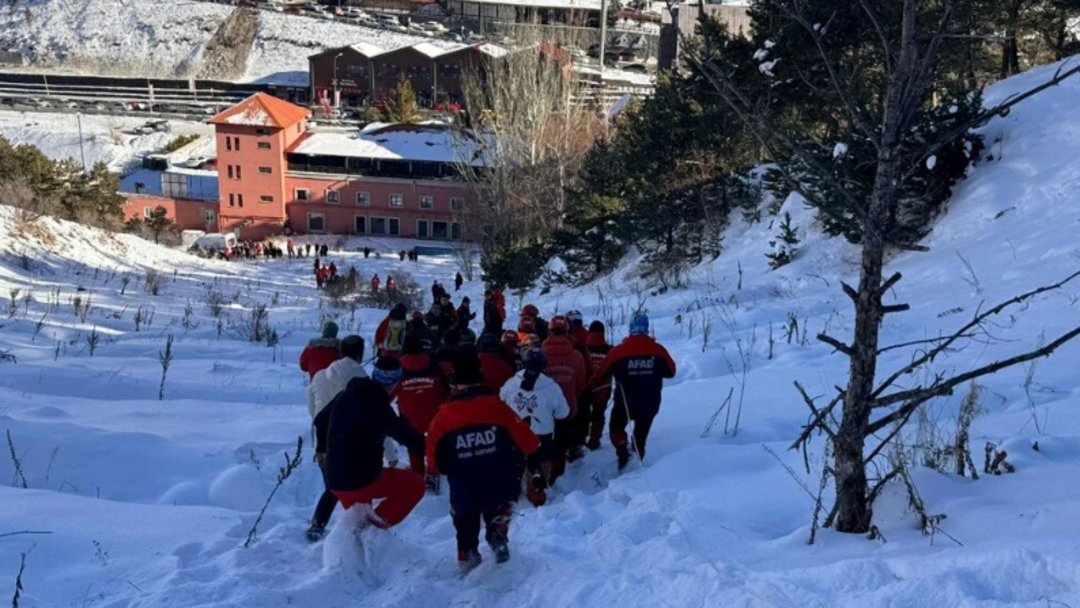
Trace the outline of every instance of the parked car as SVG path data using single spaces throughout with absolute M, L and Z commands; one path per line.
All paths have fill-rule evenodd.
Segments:
M 445 26 L 438 22 L 434 21 L 428 21 L 419 24 L 419 26 L 427 31 L 434 33 L 432 34 L 438 35 L 447 32 L 448 30 Z
M 184 165 L 189 168 L 196 169 L 202 168 L 206 163 L 210 161 L 210 158 L 205 156 L 192 156 L 185 161 Z
M 436 35 L 434 33 L 423 28 L 421 24 L 415 23 L 411 23 L 406 28 L 409 33 L 416 35 L 428 37 L 433 37 Z
M 171 126 L 168 120 L 160 119 L 162 120 L 158 120 L 146 121 L 145 126 L 151 127 L 154 131 L 161 132 L 171 132 Z
M 211 233 L 200 236 L 189 249 L 191 252 L 204 255 L 211 251 L 219 253 L 237 247 L 237 237 L 232 233 Z

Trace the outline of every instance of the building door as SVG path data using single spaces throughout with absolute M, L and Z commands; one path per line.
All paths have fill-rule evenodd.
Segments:
M 428 238 L 428 220 L 417 220 L 417 238 L 424 239 Z

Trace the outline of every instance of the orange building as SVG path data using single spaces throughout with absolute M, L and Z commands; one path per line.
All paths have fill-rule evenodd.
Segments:
M 146 170 L 138 174 L 138 183 L 127 178 L 122 184 L 131 216 L 136 216 L 156 202 L 165 207 L 182 229 L 206 230 L 210 221 L 216 218 L 216 230 L 233 232 L 244 241 L 282 234 L 329 233 L 445 240 L 467 237 L 457 219 L 468 205 L 469 191 L 457 172 L 463 158 L 475 159 L 476 149 L 462 149 L 462 140 L 442 123 L 400 124 L 372 124 L 361 130 L 320 131 L 308 129 L 309 110 L 260 93 L 213 117 L 217 151 L 216 208 L 210 209 L 205 196 L 167 188 L 184 170 L 170 166 L 155 174 Z M 162 187 L 147 187 L 147 183 L 160 178 Z M 208 171 L 185 171 L 205 176 Z

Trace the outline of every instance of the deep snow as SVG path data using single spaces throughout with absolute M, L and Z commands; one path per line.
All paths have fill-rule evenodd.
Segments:
M 1075 540 L 1080 532 L 1080 381 L 1075 374 L 1076 344 L 1037 364 L 1028 401 L 1021 368 L 986 379 L 982 415 L 974 423 L 972 443 L 977 463 L 988 440 L 1007 450 L 1017 473 L 972 481 L 919 468 L 914 475 L 930 512 L 948 514 L 941 527 L 954 539 L 921 536 L 898 488 L 880 498 L 875 520 L 888 543 L 822 531 L 815 546 L 806 546 L 812 502 L 764 447 L 771 448 L 813 489 L 818 479 L 801 471 L 801 455 L 785 451 L 808 415 L 791 383 L 798 378 L 813 395 L 824 395 L 845 378 L 844 359 L 811 338 L 820 331 L 849 336 L 852 312 L 837 283 L 855 277 L 856 248 L 821 236 L 797 198 L 785 202 L 803 238 L 795 263 L 771 273 L 764 255 L 776 226 L 734 224 L 725 235 L 723 256 L 692 271 L 692 288 L 653 296 L 627 267 L 592 286 L 529 296 L 546 315 L 575 308 L 608 322 L 619 338 L 631 311 L 644 301 L 659 339 L 670 348 L 681 370 L 667 388 L 646 461 L 618 477 L 609 445 L 569 468 L 548 507 L 520 505 L 511 533 L 512 561 L 504 567 L 486 563 L 463 581 L 456 578 L 447 496 L 426 497 L 408 520 L 390 533 L 368 530 L 359 551 L 337 512 L 329 538 L 314 546 L 301 538 L 321 483 L 306 448 L 304 464 L 279 492 L 251 549 L 240 548 L 288 450 L 309 431 L 297 354 L 325 317 L 336 316 L 344 334 L 357 331 L 369 338 L 382 312 L 334 310 L 320 302 L 308 276 L 309 261 L 249 264 L 203 261 L 125 236 L 107 238 L 89 229 L 42 219 L 50 244 L 18 235 L 9 209 L 0 206 L 0 298 L 15 288 L 33 292 L 33 302 L 0 308 L 0 348 L 19 356 L 18 364 L 0 363 L 0 427 L 10 431 L 29 489 L 0 488 L 0 533 L 34 529 L 52 534 L 0 537 L 0 575 L 10 580 L 28 550 L 22 607 L 85 606 L 649 606 L 1080 606 L 1080 566 Z M 960 187 L 926 244 L 931 252 L 899 255 L 888 267 L 905 275 L 889 299 L 912 304 L 912 312 L 888 317 L 885 344 L 919 339 L 961 325 L 979 306 L 1061 278 L 1076 269 L 1080 136 L 1079 82 L 1074 80 L 1015 109 L 986 128 L 990 155 Z M 1033 348 L 1042 332 L 1049 339 L 1076 325 L 1079 285 L 1071 285 L 999 320 L 993 344 L 973 344 L 939 362 L 937 369 L 961 370 Z M 203 301 L 208 287 L 230 298 L 225 314 L 236 325 L 256 303 L 271 303 L 270 323 L 283 335 L 279 349 L 245 343 L 226 322 L 221 336 Z M 458 265 L 448 257 L 411 264 L 336 251 L 330 256 L 341 268 L 354 263 L 364 277 L 407 269 L 426 287 L 436 278 L 448 285 Z M 738 434 L 724 412 L 705 438 L 702 430 L 741 376 L 737 341 L 752 353 Z M 990 88 L 990 102 L 1049 76 L 1047 67 Z M 163 401 L 158 401 L 159 354 L 168 333 L 177 337 Z M 948 432 L 962 395 L 934 402 L 927 413 Z M 161 296 L 145 294 L 141 278 L 150 267 L 169 279 Z M 782 328 L 792 314 L 810 339 L 787 341 Z M 11 252 L 27 252 L 41 259 L 36 273 L 21 270 Z M 93 305 L 84 322 L 72 314 L 75 296 Z M 368 243 L 390 252 L 403 243 L 353 239 L 349 248 Z M 882 359 L 892 369 L 910 355 L 898 349 Z M 136 333 L 133 318 L 140 308 L 154 320 Z M 91 358 L 86 337 L 94 329 L 104 337 Z M 482 285 L 468 281 L 462 291 L 478 304 Z M 769 328 L 777 339 L 774 359 L 767 359 Z M 14 475 L 11 461 L 2 458 L 0 479 Z M 51 297 L 60 307 L 43 316 Z M 701 327 L 713 323 L 707 342 Z
M 197 73 L 206 45 L 234 6 L 195 0 L 144 0 L 18 0 L 0 7 L 0 44 L 5 50 L 20 53 L 25 64 L 36 72 L 53 71 L 61 73 L 140 77 L 185 78 Z M 387 50 L 424 42 L 446 47 L 454 44 L 446 41 L 300 16 L 259 11 L 259 21 L 246 70 L 240 81 L 306 86 L 307 82 L 308 57 L 325 49 L 363 42 Z
M 0 111 L 0 135 L 8 139 L 13 145 L 26 144 L 36 146 L 47 156 L 55 160 L 70 158 L 80 162 L 84 155 L 88 166 L 100 161 L 106 163 L 113 171 L 121 171 L 140 155 L 161 150 L 178 135 L 195 133 L 203 136 L 203 142 L 209 146 L 209 154 L 213 156 L 212 126 L 194 122 L 170 120 L 171 132 L 138 133 L 135 129 L 154 117 L 120 117 L 97 115 L 82 115 L 82 145 L 80 150 L 79 120 L 75 114 L 70 114 Z

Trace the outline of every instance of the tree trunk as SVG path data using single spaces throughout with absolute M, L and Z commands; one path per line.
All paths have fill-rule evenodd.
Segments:
M 1009 6 L 1005 28 L 1005 39 L 1002 52 L 1002 60 L 1000 74 L 1001 78 L 1006 78 L 1020 73 L 1019 59 L 1018 36 L 1017 32 L 1022 0 L 1013 0 Z

